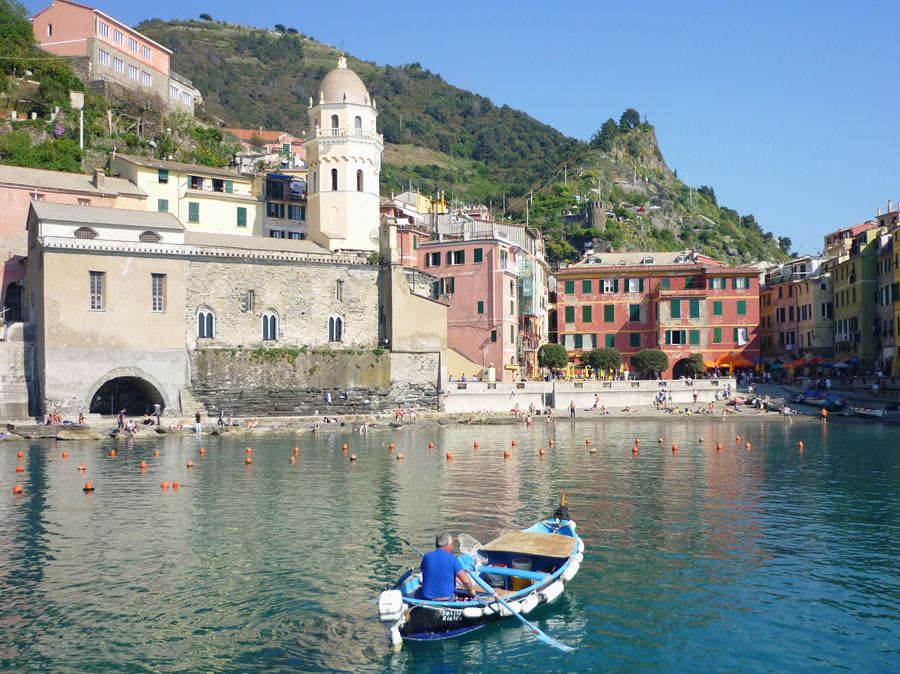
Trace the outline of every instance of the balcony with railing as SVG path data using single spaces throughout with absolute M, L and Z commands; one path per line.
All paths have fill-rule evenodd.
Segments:
M 319 138 L 353 138 L 383 142 L 383 136 L 377 132 L 351 127 L 330 127 L 328 128 L 317 128 L 307 133 L 304 139 L 309 140 Z

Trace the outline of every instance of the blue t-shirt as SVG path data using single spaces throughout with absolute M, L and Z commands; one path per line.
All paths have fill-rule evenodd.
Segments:
M 463 566 L 457 557 L 443 548 L 438 548 L 424 555 L 420 567 L 422 571 L 422 595 L 427 599 L 453 597 L 455 590 L 455 579 L 458 572 L 463 570 Z

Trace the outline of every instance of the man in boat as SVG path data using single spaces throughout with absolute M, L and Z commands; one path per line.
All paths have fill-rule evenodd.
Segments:
M 451 534 L 444 532 L 435 537 L 435 550 L 429 552 L 424 555 L 420 566 L 422 573 L 421 593 L 423 598 L 431 600 L 454 600 L 457 579 L 467 590 L 468 596 L 474 597 L 476 593 L 474 585 L 457 557 L 452 554 L 453 538 Z

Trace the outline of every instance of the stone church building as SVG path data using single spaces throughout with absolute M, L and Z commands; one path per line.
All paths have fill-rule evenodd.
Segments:
M 33 202 L 29 214 L 24 311 L 34 330 L 33 359 L 25 367 L 29 413 L 112 414 L 125 407 L 129 414 L 143 414 L 157 401 L 171 413 L 187 415 L 199 410 L 245 416 L 312 413 L 324 409 L 326 397 L 343 412 L 384 409 L 400 404 L 438 406 L 446 346 L 446 306 L 430 297 L 430 280 L 398 263 L 391 236 L 379 220 L 379 174 L 383 143 L 375 129 L 376 109 L 359 77 L 348 68 L 342 56 L 339 66 L 323 79 L 317 102 L 309 104 L 310 130 L 305 143 L 310 173 L 308 241 L 190 232 L 172 214 Z

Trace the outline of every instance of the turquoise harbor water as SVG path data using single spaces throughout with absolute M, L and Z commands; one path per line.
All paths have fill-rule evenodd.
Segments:
M 251 466 L 244 465 L 246 440 L 203 437 L 204 458 L 194 437 L 125 443 L 5 443 L 0 450 L 0 671 L 28 672 L 791 672 L 833 670 L 877 672 L 900 669 L 900 429 L 875 425 L 760 423 L 751 416 L 740 421 L 656 420 L 560 421 L 551 449 L 545 427 L 462 427 L 373 432 L 366 438 L 351 433 L 254 438 Z M 463 638 L 390 650 L 385 631 L 376 618 L 375 597 L 418 556 L 401 543 L 402 536 L 427 549 L 436 530 L 470 533 L 483 541 L 551 514 L 563 488 L 587 547 L 583 568 L 554 607 L 529 615 L 546 632 L 578 649 L 567 655 L 538 643 L 515 621 L 489 626 Z M 352 464 L 340 449 L 345 441 L 360 459 Z M 182 483 L 177 491 L 159 489 L 163 479 Z M 387 450 L 391 441 L 405 457 L 397 462 Z M 637 458 L 630 451 L 636 434 L 643 440 Z M 87 479 L 97 486 L 92 496 L 81 492 Z M 21 447 L 25 473 L 14 473 Z M 288 462 L 295 444 L 301 449 L 295 465 Z M 24 496 L 11 495 L 16 482 L 25 486 Z

